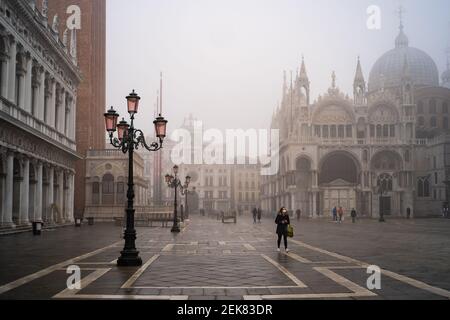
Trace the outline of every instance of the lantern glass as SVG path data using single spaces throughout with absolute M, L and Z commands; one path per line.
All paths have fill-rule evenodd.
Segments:
M 105 120 L 106 130 L 109 132 L 116 132 L 117 120 L 119 116 L 119 115 L 111 106 L 111 108 L 108 112 L 104 114 Z
M 125 120 L 123 118 L 122 121 L 117 125 L 118 133 L 118 139 L 121 140 L 128 134 L 128 130 L 129 126 Z
M 186 185 L 189 185 L 191 180 L 191 177 L 190 176 L 186 176 Z
M 127 101 L 128 112 L 131 114 L 134 114 L 138 112 L 138 110 L 140 98 L 135 92 L 133 89 L 132 93 L 128 94 L 130 95 L 126 97 Z
M 163 139 L 166 137 L 167 123 L 168 121 L 163 118 L 161 116 L 155 119 L 154 123 L 156 135 L 158 138 Z

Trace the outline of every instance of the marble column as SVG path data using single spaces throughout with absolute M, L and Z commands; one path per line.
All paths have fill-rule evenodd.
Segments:
M 312 215 L 315 219 L 317 216 L 317 192 L 313 192 L 312 197 L 312 211 L 313 211 Z
M 29 188 L 30 190 L 29 182 L 30 160 L 26 158 L 23 161 L 23 180 L 21 184 L 20 200 L 21 202 L 20 207 L 19 224 L 21 225 L 25 225 L 29 224 L 29 218 L 28 220 L 29 210 Z
M 14 155 L 8 152 L 6 160 L 6 171 L 5 200 L 5 210 L 2 219 L 2 226 L 6 226 L 15 227 L 12 219 L 13 205 L 13 191 L 14 179 L 13 181 L 14 173 Z
M 64 220 L 64 175 L 63 171 L 60 171 L 58 175 L 58 207 L 60 211 L 59 215 L 58 216 L 58 223 L 62 223 L 66 222 Z
M 9 64 L 8 62 L 9 67 L 8 74 L 9 79 L 8 82 L 8 97 L 10 101 L 15 102 L 16 100 L 16 64 L 17 48 L 17 44 L 15 41 L 15 39 L 11 39 L 10 45 L 9 60 Z
M 36 114 L 38 118 L 44 122 L 46 122 L 47 121 L 45 111 L 45 72 L 42 66 L 39 70 L 38 74 L 39 80 L 39 85 L 35 93 L 36 94 L 35 103 Z
M 43 164 L 44 163 L 40 162 L 36 164 L 36 179 L 37 181 L 35 195 L 35 212 L 34 217 L 35 221 L 42 221 L 43 217 L 42 192 L 43 194 Z
M 24 91 L 25 91 L 24 108 L 25 110 L 31 113 L 32 109 L 32 71 L 33 61 L 30 54 L 28 52 L 26 58 L 27 59 L 26 64 L 26 71 L 25 80 Z
M 48 103 L 47 107 L 47 111 L 49 116 L 49 120 L 47 124 L 52 127 L 56 129 L 55 125 L 55 121 L 56 101 L 56 82 L 53 78 L 50 82 L 51 90 L 52 93 L 50 101 Z
M 53 166 L 48 168 L 49 174 L 49 178 L 48 183 L 49 181 L 48 188 L 47 196 L 48 198 L 47 202 L 48 204 L 48 208 L 46 208 L 47 212 L 47 222 L 49 223 L 53 223 L 55 222 L 54 215 L 53 207 L 54 201 L 54 170 Z
M 73 222 L 74 220 L 74 175 L 75 174 L 71 173 L 69 175 L 69 183 L 68 181 L 69 187 L 68 191 L 69 195 L 69 198 L 67 208 L 68 206 L 68 214 L 66 220 L 70 222 Z
M 59 117 L 58 121 L 59 123 L 59 127 L 58 131 L 63 134 L 65 134 L 66 130 L 66 117 L 67 107 L 66 102 L 67 102 L 66 98 L 67 94 L 65 90 L 62 93 L 60 98 L 59 111 L 58 117 Z
M 1 96 L 7 98 L 8 96 L 8 86 L 9 82 L 8 75 L 8 67 L 9 69 L 8 62 L 8 58 L 6 57 L 0 57 L 0 62 L 2 66 L 1 71 L 1 80 L 2 78 L 0 92 Z

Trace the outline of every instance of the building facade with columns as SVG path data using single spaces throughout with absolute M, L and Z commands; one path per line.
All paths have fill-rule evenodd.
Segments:
M 449 106 L 450 102 L 450 68 L 449 63 L 440 83 L 438 69 L 433 59 L 425 52 L 411 46 L 401 23 L 399 33 L 395 41 L 395 47 L 379 58 L 372 68 L 367 85 L 358 57 L 352 98 L 339 90 L 334 72 L 329 90 L 314 102 L 310 101 L 310 84 L 304 60 L 294 81 L 288 84 L 285 77 L 282 102 L 273 115 L 271 128 L 280 130 L 280 168 L 277 175 L 262 177 L 262 204 L 264 210 L 274 212 L 284 205 L 293 211 L 300 209 L 304 215 L 314 217 L 331 215 L 332 208 L 342 206 L 348 214 L 354 207 L 361 216 L 378 217 L 382 211 L 385 215 L 405 217 L 409 207 L 412 216 L 436 216 L 441 214 L 442 207 L 449 199 L 448 185 L 450 170 Z
M 85 198 L 86 200 L 84 214 L 86 218 L 92 217 L 99 221 L 110 221 L 116 218 L 120 218 L 124 217 L 127 198 L 128 182 L 128 154 L 124 154 L 122 150 L 112 149 L 92 150 L 88 151 L 86 161 L 87 169 L 85 179 Z M 137 215 L 147 212 L 150 204 L 149 193 L 149 181 L 145 179 L 144 172 L 144 161 L 139 153 L 134 153 L 134 188 L 135 196 L 134 203 Z
M 64 38 L 60 38 L 58 16 L 53 17 L 53 21 L 49 23 L 48 8 L 37 9 L 35 1 L 27 0 L 1 0 L 0 6 L 0 139 L 0 224 L 3 229 L 29 225 L 33 221 L 43 221 L 49 224 L 69 222 L 73 220 L 74 176 L 74 163 L 79 157 L 76 152 L 75 133 L 75 123 L 77 87 L 81 80 L 81 74 L 77 66 L 76 51 L 72 50 L 76 44 L 76 34 L 66 31 Z

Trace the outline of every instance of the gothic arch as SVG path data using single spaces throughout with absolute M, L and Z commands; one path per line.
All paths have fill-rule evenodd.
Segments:
M 324 184 L 332 182 L 337 179 L 341 179 L 350 183 L 357 184 L 359 183 L 359 174 L 361 171 L 361 165 L 358 159 L 354 154 L 349 151 L 332 151 L 324 156 L 320 161 L 319 166 L 319 184 Z

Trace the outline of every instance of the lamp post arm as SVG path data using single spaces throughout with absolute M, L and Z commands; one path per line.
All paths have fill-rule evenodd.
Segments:
M 134 138 L 136 141 L 136 147 L 137 149 L 140 144 L 142 146 L 149 151 L 153 152 L 156 151 L 160 150 L 162 147 L 162 141 L 163 140 L 159 139 L 159 142 L 152 142 L 149 146 L 147 143 L 145 139 L 144 133 L 140 129 L 136 129 L 134 132 Z

